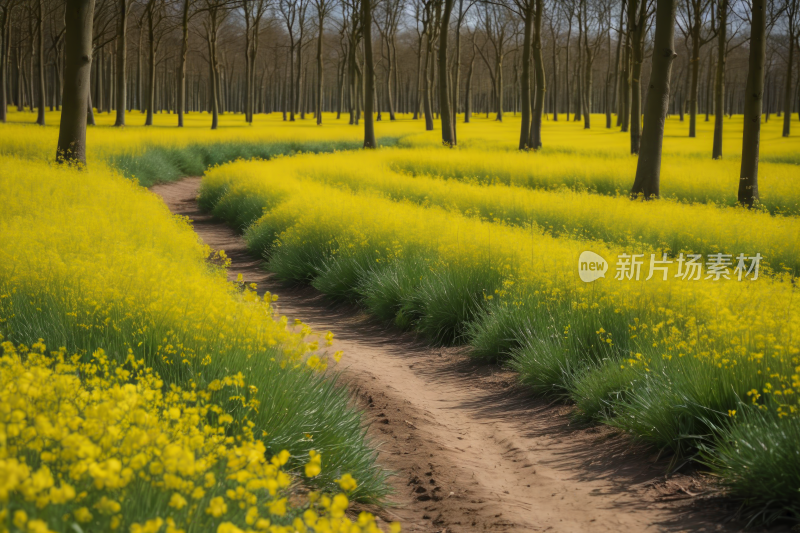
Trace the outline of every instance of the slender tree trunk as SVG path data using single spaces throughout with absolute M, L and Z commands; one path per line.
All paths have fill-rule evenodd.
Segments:
M 646 0 L 629 0 L 629 28 L 633 29 L 631 38 L 632 50 L 631 99 L 630 135 L 631 139 L 631 154 L 639 154 L 642 116 L 641 107 L 641 93 L 640 82 L 643 59 L 643 49 L 644 45 Z
M 37 31 L 37 53 L 38 85 L 38 94 L 37 103 L 38 113 L 36 123 L 41 126 L 45 126 L 45 116 L 46 96 L 44 58 L 44 9 L 43 0 L 38 0 L 37 21 L 36 25 Z
M 502 55 L 497 55 L 495 71 L 496 72 L 495 79 L 496 87 L 495 85 L 496 107 L 496 120 L 502 123 L 504 112 L 504 87 L 503 64 L 503 59 Z
M 143 74 L 142 69 L 142 42 L 143 28 L 140 27 L 139 30 L 137 56 L 136 93 L 136 100 L 137 108 L 141 113 L 145 113 L 145 107 L 143 106 L 142 83 Z
M 294 55 L 296 44 L 290 35 L 290 55 L 289 59 L 290 67 L 289 79 L 292 80 L 289 82 L 290 88 L 289 93 L 289 121 L 291 122 L 295 121 L 295 114 L 298 96 L 294 84 L 295 76 L 294 72 L 295 70 Z M 299 81 L 299 74 L 298 79 Z
M 186 105 L 186 69 L 188 49 L 188 29 L 190 0 L 183 0 L 181 23 L 181 48 L 179 61 L 178 78 L 178 102 L 177 106 L 178 122 L 177 127 L 184 127 L 184 116 Z
M 8 74 L 9 52 L 9 45 L 10 41 L 9 37 L 10 29 L 10 10 L 7 8 L 2 8 L 0 15 L 0 123 L 7 123 L 7 96 Z
M 535 10 L 533 0 L 527 0 L 525 7 L 522 59 L 521 102 L 521 122 L 519 143 L 518 150 L 527 150 L 532 147 L 529 143 L 532 135 L 531 124 L 531 90 L 530 86 L 531 76 L 530 70 L 531 64 L 532 33 L 534 13 Z
M 317 90 L 315 106 L 316 120 L 317 125 L 322 125 L 323 90 L 324 86 L 323 81 L 323 76 L 324 72 L 322 51 L 323 47 L 323 31 L 324 19 L 321 15 L 319 21 L 319 33 L 317 41 Z
M 764 84 L 764 74 L 766 43 L 766 20 L 767 0 L 752 0 L 749 62 L 744 104 L 743 137 L 741 167 L 738 194 L 738 201 L 743 205 L 751 207 L 759 200 L 758 185 L 758 163 L 759 159 L 761 119 Z
M 658 0 L 656 10 L 656 24 L 650 81 L 646 104 L 643 130 L 635 180 L 631 193 L 634 197 L 642 194 L 646 200 L 659 195 L 661 159 L 665 121 L 670 98 L 670 79 L 672 64 L 676 55 L 674 48 L 674 32 L 676 5 L 676 0 Z
M 127 88 L 127 16 L 128 0 L 118 0 L 119 4 L 117 36 L 116 73 L 116 117 L 115 126 L 120 127 L 125 126 L 125 119 Z
M 569 122 L 569 116 L 571 111 L 572 87 L 572 80 L 570 74 L 570 53 L 571 45 L 570 45 L 572 26 L 572 22 L 570 17 L 568 28 L 566 45 L 565 50 L 566 57 L 565 58 L 565 71 L 566 99 L 565 97 L 566 104 L 565 111 L 566 121 Z
M 425 38 L 425 34 L 422 34 L 418 40 L 418 48 L 419 52 L 417 58 L 417 78 L 414 107 L 413 120 L 417 120 L 418 119 L 422 109 L 422 89 L 423 83 L 422 68 L 423 50 L 422 45 Z
M 712 159 L 721 159 L 723 154 L 723 129 L 725 94 L 725 73 L 726 61 L 728 0 L 719 0 L 718 55 L 715 75 L 714 98 L 714 109 L 715 119 L 713 139 Z
M 553 110 L 552 108 L 554 122 L 559 121 L 558 103 L 559 105 L 558 96 L 558 59 L 557 48 L 554 36 L 552 54 L 553 78 L 552 87 L 553 91 L 552 96 L 552 100 Z
M 251 13 L 249 4 L 244 3 L 245 33 L 245 56 L 244 60 L 245 66 L 244 101 L 244 114 L 246 123 L 252 123 L 252 111 L 251 102 L 253 94 L 252 91 L 253 88 L 251 83 L 252 77 L 252 63 L 251 61 L 253 52 L 252 45 L 253 31 L 251 25 Z
M 584 65 L 583 60 L 583 40 L 582 17 L 578 16 L 578 23 L 579 28 L 578 37 L 578 49 L 577 64 L 575 68 L 575 72 L 576 90 L 574 95 L 575 101 L 575 111 L 573 117 L 573 121 L 580 121 L 583 117 L 583 71 L 582 66 Z
M 465 95 L 465 114 L 464 123 L 470 123 L 472 111 L 472 84 L 474 69 L 474 60 L 475 58 L 473 54 L 468 71 L 466 80 Z
M 90 79 L 92 56 L 92 40 L 94 0 L 66 0 L 65 15 L 66 32 L 65 37 L 65 53 L 64 92 L 62 102 L 62 111 L 56 157 L 56 161 L 86 165 L 86 134 L 87 106 L 90 100 Z
M 152 10 L 153 8 L 152 3 L 148 7 L 148 43 L 149 47 L 148 66 L 149 74 L 147 94 L 147 110 L 145 126 L 149 126 L 153 124 L 153 116 L 156 103 L 155 99 L 156 79 L 156 64 L 155 60 L 156 52 L 156 48 L 153 19 Z
M 453 8 L 454 0 L 443 0 L 444 5 L 443 13 L 441 19 L 441 26 L 439 34 L 439 56 L 438 60 L 439 72 L 439 94 L 440 116 L 442 128 L 442 140 L 444 144 L 451 147 L 456 145 L 456 141 L 454 133 L 453 118 L 451 110 L 450 92 L 448 82 L 447 49 L 448 44 L 449 24 Z
M 303 50 L 302 31 L 297 44 L 297 70 L 295 84 L 295 104 L 296 108 L 293 110 L 295 114 L 300 114 L 300 118 L 304 119 L 305 111 L 303 105 L 303 98 L 304 94 L 302 91 L 303 86 L 302 82 L 303 78 Z
M 613 97 L 614 107 L 613 111 L 617 116 L 617 125 L 620 125 L 620 114 L 621 110 L 619 85 L 620 77 L 622 45 L 623 37 L 621 31 L 624 23 L 625 5 L 625 0 L 623 0 L 620 9 L 619 29 L 617 36 L 618 39 L 616 49 L 614 72 L 613 93 Z M 610 29 L 609 31 L 609 39 L 610 37 Z
M 364 60 L 365 64 L 364 69 L 365 82 L 364 109 L 364 148 L 373 149 L 377 147 L 373 119 L 375 95 L 375 76 L 373 59 L 372 40 L 372 0 L 361 0 L 362 20 L 362 28 L 364 43 Z
M 432 43 L 426 44 L 426 51 L 425 72 L 423 93 L 424 105 L 424 111 L 426 127 L 426 131 L 431 131 L 434 129 L 432 104 L 431 99 L 431 94 L 433 59 Z M 432 41 L 430 33 L 427 40 Z
M 395 114 L 395 106 L 393 90 L 393 79 L 395 72 L 394 67 L 394 59 L 393 50 L 391 42 L 387 42 L 387 48 L 388 60 L 387 58 L 388 68 L 385 82 L 388 108 L 390 117 L 390 121 L 394 121 L 396 119 Z M 389 37 L 390 41 L 395 37 L 393 35 Z
M 628 29 L 625 36 L 625 44 L 623 52 L 623 63 L 622 86 L 620 97 L 620 103 L 621 115 L 618 115 L 618 122 L 622 132 L 629 132 L 630 116 L 631 92 L 631 33 Z
M 535 0 L 535 9 L 533 25 L 533 43 L 532 47 L 536 92 L 534 99 L 529 137 L 529 145 L 532 149 L 539 150 L 542 146 L 542 141 L 541 130 L 544 111 L 545 91 L 546 91 L 544 63 L 542 55 L 542 46 L 541 29 L 543 13 L 543 0 Z
M 701 29 L 699 12 L 695 12 L 695 25 L 692 30 L 692 50 L 690 75 L 691 75 L 689 98 L 689 117 L 690 121 L 689 130 L 689 138 L 696 138 L 696 130 L 698 107 L 698 89 L 699 77 L 700 55 L 700 35 Z
M 794 25 L 792 20 L 790 20 L 790 31 L 788 47 L 788 54 L 787 67 L 785 76 L 783 129 L 782 134 L 783 137 L 789 137 L 791 128 L 792 104 L 793 96 L 792 92 L 793 80 L 794 54 Z M 798 0 L 791 0 L 796 3 Z

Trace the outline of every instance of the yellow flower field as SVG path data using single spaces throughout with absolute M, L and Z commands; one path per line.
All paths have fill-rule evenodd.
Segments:
M 633 202 L 626 196 L 636 170 L 626 133 L 564 121 L 544 123 L 542 151 L 515 151 L 519 120 L 509 113 L 502 124 L 482 116 L 458 125 L 459 148 L 442 148 L 440 134 L 407 117 L 375 123 L 380 150 L 360 151 L 362 130 L 326 114 L 322 127 L 311 121 L 283 122 L 279 114 L 257 116 L 249 127 L 241 115 L 222 114 L 219 130 L 211 131 L 207 114 L 187 114 L 185 129 L 174 128 L 175 115 L 156 114 L 154 127 L 137 126 L 139 115 L 130 113 L 126 129 L 112 128 L 113 115 L 100 113 L 88 134 L 88 169 L 53 165 L 59 113 L 47 113 L 47 128 L 34 127 L 31 113 L 12 111 L 0 132 L 0 384 L 0 531 L 67 531 L 74 526 L 137 533 L 164 531 L 378 531 L 374 517 L 347 512 L 349 500 L 384 503 L 389 487 L 358 412 L 325 372 L 335 358 L 292 330 L 253 286 L 225 281 L 226 257 L 201 245 L 187 221 L 174 216 L 145 185 L 204 173 L 199 205 L 243 232 L 249 246 L 282 279 L 310 284 L 334 299 L 354 302 L 396 327 L 417 330 L 434 344 L 468 344 L 476 360 L 508 364 L 533 391 L 574 402 L 579 419 L 618 426 L 639 440 L 706 465 L 743 498 L 778 502 L 800 515 L 785 495 L 800 487 L 800 467 L 785 444 L 800 433 L 800 319 L 796 278 L 800 262 L 800 141 L 781 137 L 779 120 L 763 125 L 760 171 L 761 206 L 753 211 L 735 207 L 742 117 L 726 119 L 724 160 L 711 161 L 711 123 L 698 122 L 698 139 L 686 138 L 686 124 L 669 117 L 664 147 L 661 201 Z M 587 250 L 605 262 L 604 277 L 585 284 L 581 270 Z M 699 256 L 701 275 L 688 274 L 693 255 Z M 632 256 L 641 260 L 639 274 L 624 266 Z

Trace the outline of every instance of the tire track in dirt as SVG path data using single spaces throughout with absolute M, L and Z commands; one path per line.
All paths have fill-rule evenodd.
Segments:
M 200 212 L 196 200 L 201 178 L 187 178 L 181 181 L 152 187 L 173 213 L 190 217 L 200 238 L 213 249 L 223 249 L 232 261 L 228 274 L 232 280 L 241 273 L 245 281 L 278 295 L 277 312 L 290 318 L 299 318 L 317 331 L 332 331 L 336 335 L 332 349 L 345 351 L 339 369 L 370 421 L 369 435 L 380 443 L 380 462 L 398 474 L 393 478 L 395 507 L 371 510 L 385 520 L 401 520 L 405 531 L 421 532 L 524 531 L 580 532 L 739 531 L 742 527 L 723 518 L 732 511 L 717 500 L 704 478 L 694 475 L 679 475 L 664 479 L 665 462 L 656 462 L 651 451 L 639 449 L 607 427 L 577 428 L 569 424 L 569 407 L 532 398 L 515 384 L 514 374 L 499 367 L 472 364 L 462 349 L 430 348 L 412 335 L 389 330 L 350 306 L 334 306 L 312 288 L 288 288 L 274 280 L 247 251 L 243 239 L 227 226 Z

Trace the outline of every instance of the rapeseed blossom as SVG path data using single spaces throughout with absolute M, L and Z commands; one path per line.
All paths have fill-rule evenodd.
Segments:
M 234 377 L 206 390 L 192 383 L 185 389 L 173 385 L 169 387 L 142 361 L 130 356 L 122 365 L 110 360 L 102 350 L 96 350 L 87 361 L 62 349 L 48 353 L 42 340 L 30 348 L 5 341 L 0 347 L 0 507 L 0 531 L 8 531 L 8 519 L 15 529 L 30 532 L 67 531 L 74 522 L 87 529 L 158 533 L 166 523 L 168 531 L 215 531 L 251 530 L 288 533 L 299 529 L 322 532 L 353 532 L 353 522 L 345 516 L 347 498 L 340 494 L 289 501 L 285 495 L 300 480 L 283 469 L 290 456 L 285 450 L 267 460 L 265 444 L 254 438 L 248 423 L 238 425 L 223 416 L 216 401 L 235 389 L 240 378 Z M 380 531 L 373 516 L 361 514 L 356 522 L 363 531 Z M 306 467 L 319 472 L 321 454 L 313 452 Z M 171 416 L 176 409 L 182 416 Z

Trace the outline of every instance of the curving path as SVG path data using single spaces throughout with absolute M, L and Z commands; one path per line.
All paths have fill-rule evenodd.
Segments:
M 336 336 L 333 349 L 345 351 L 339 367 L 371 423 L 369 434 L 381 444 L 380 461 L 395 472 L 395 506 L 383 510 L 371 509 L 386 520 L 402 520 L 405 531 L 450 532 L 494 531 L 611 532 L 700 531 L 737 531 L 741 528 L 723 520 L 731 511 L 714 498 L 702 477 L 682 475 L 664 479 L 665 463 L 605 427 L 583 428 L 570 426 L 568 407 L 534 399 L 514 385 L 514 374 L 499 367 L 471 364 L 462 350 L 433 348 L 417 341 L 413 335 L 388 330 L 350 306 L 334 306 L 312 288 L 288 288 L 273 280 L 248 253 L 242 238 L 227 226 L 200 212 L 196 200 L 201 178 L 194 177 L 152 188 L 174 213 L 190 217 L 200 238 L 214 249 L 224 249 L 233 262 L 228 274 L 233 280 L 238 275 L 279 296 L 277 312 L 302 321 L 318 331 L 333 331 Z

